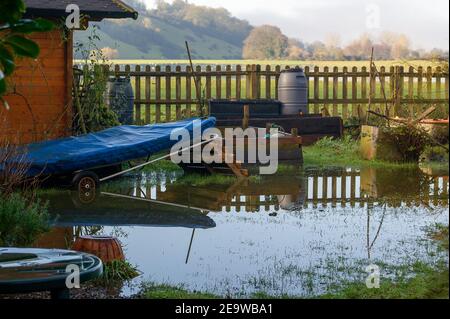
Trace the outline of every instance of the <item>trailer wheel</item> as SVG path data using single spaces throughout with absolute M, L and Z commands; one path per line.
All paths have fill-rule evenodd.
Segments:
M 88 193 L 89 194 L 93 193 L 95 194 L 98 188 L 99 184 L 99 178 L 96 173 L 89 171 L 86 171 L 78 173 L 73 177 L 72 183 L 72 186 L 81 194 L 83 194 L 83 196 L 89 197 Z

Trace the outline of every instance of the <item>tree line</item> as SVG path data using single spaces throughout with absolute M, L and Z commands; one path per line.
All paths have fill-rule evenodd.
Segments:
M 255 27 L 244 42 L 243 51 L 243 59 L 249 59 L 270 60 L 274 59 L 303 60 L 368 60 L 371 55 L 372 48 L 374 48 L 374 58 L 380 60 L 415 59 L 420 59 L 441 58 L 448 59 L 449 52 L 440 49 L 424 50 L 416 50 L 412 49 L 410 40 L 406 35 L 392 32 L 384 32 L 375 38 L 367 33 L 362 34 L 345 46 L 341 46 L 341 41 L 339 35 L 333 34 L 328 36 L 324 42 L 320 41 L 315 41 L 311 43 L 302 42 L 301 40 L 290 38 L 283 34 L 278 27 L 269 25 L 262 25 L 264 26 Z

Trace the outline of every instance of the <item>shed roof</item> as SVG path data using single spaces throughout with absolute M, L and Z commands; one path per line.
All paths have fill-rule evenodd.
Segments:
M 101 20 L 105 18 L 113 18 L 117 19 L 124 18 L 130 18 L 137 19 L 138 15 L 138 12 L 120 0 L 24 0 L 26 7 L 25 17 L 59 18 L 67 16 L 66 7 L 70 4 L 75 4 L 79 6 L 81 14 L 87 16 L 89 20 Z

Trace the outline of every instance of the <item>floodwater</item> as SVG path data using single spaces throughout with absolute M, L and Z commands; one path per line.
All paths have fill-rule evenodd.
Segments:
M 426 228 L 437 223 L 448 224 L 448 171 L 413 168 L 406 169 L 366 168 L 361 169 L 341 168 L 318 169 L 310 168 L 288 171 L 283 174 L 221 185 L 186 185 L 183 181 L 182 173 L 146 174 L 121 179 L 102 186 L 101 195 L 51 191 L 46 195 L 56 224 L 54 230 L 39 242 L 40 246 L 66 248 L 78 234 L 112 234 L 120 239 L 128 262 L 138 267 L 142 275 L 123 287 L 122 294 L 126 296 L 137 292 L 142 281 L 183 286 L 187 289 L 236 297 L 262 291 L 272 295 L 312 296 L 323 293 L 343 280 L 366 280 L 366 266 L 379 265 L 382 279 L 393 276 L 399 271 L 409 271 L 403 265 L 410 265 L 417 261 L 434 264 L 440 255 L 434 254 L 432 245 L 425 240 Z

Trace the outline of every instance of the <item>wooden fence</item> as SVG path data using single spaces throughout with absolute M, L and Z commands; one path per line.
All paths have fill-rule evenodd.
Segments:
M 371 109 L 389 115 L 403 115 L 421 112 L 426 106 L 437 105 L 440 118 L 448 116 L 449 99 L 448 72 L 444 72 L 440 67 L 433 68 L 392 66 L 369 70 L 365 67 L 344 67 L 304 68 L 309 83 L 308 90 L 310 112 L 342 117 L 346 119 L 364 117 L 370 101 Z M 282 70 L 280 66 L 238 65 L 195 67 L 196 78 L 201 87 L 197 92 L 190 67 L 152 66 L 124 66 L 116 65 L 111 76 L 130 76 L 135 95 L 135 124 L 173 121 L 199 112 L 206 107 L 205 101 L 212 98 L 223 99 L 277 99 L 278 78 Z M 204 103 L 198 102 L 199 95 Z

